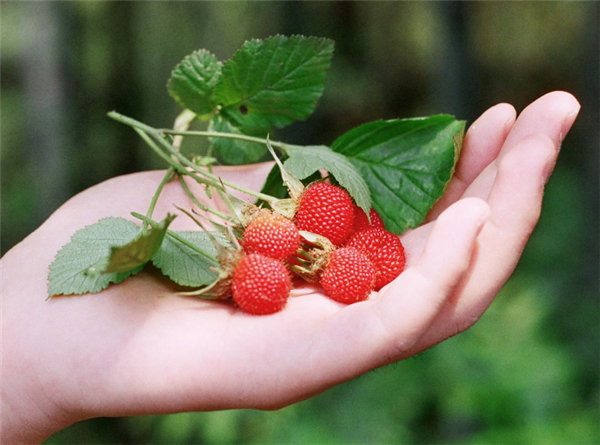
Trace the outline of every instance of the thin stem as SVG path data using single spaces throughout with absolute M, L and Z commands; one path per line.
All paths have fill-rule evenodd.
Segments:
M 190 174 L 182 165 L 176 165 L 166 154 L 161 152 L 156 146 L 148 142 L 148 138 L 143 136 L 142 133 L 152 136 L 165 150 L 178 159 L 181 163 L 195 171 L 195 172 L 212 180 L 212 181 L 198 181 L 222 189 L 222 187 L 216 185 L 213 181 L 220 182 L 229 187 L 270 203 L 277 201 L 278 199 L 269 195 L 247 189 L 234 183 L 225 180 L 221 180 L 218 176 L 203 170 L 180 153 L 170 144 L 164 139 L 162 135 L 173 130 L 158 130 L 142 123 L 136 120 L 122 115 L 114 111 L 107 114 L 108 116 L 137 130 L 138 132 L 161 157 L 183 174 Z
M 152 199 L 146 215 L 147 219 L 151 219 L 151 218 L 159 197 L 164 187 L 170 180 L 172 175 L 176 167 L 170 166 L 158 187 Z
M 189 167 L 196 172 L 214 181 L 219 182 L 233 189 L 263 200 L 270 203 L 278 201 L 278 198 L 248 189 L 219 177 L 202 169 L 173 148 L 157 131 L 154 131 L 149 134 L 171 154 L 175 156 L 181 163 Z M 216 188 L 225 191 L 222 186 L 216 186 Z M 205 180 L 206 185 L 210 183 Z
M 116 112 L 117 111 L 112 111 L 108 113 L 107 112 L 107 116 L 117 121 L 132 127 L 137 128 L 147 133 L 156 131 L 156 129 L 145 124 L 141 122 Z
M 192 202 L 202 210 L 206 211 L 227 221 L 233 221 L 232 217 L 215 209 L 213 209 L 201 203 L 193 194 L 185 182 L 182 176 L 178 174 L 178 178 L 181 185 L 185 192 Z
M 216 258 L 209 254 L 205 252 L 194 244 L 183 238 L 176 233 L 170 230 L 167 230 L 167 235 L 178 241 L 211 261 L 218 262 Z M 141 220 L 145 223 L 150 225 L 153 227 L 157 227 L 159 223 L 148 218 L 143 215 L 136 212 L 131 212 L 131 215 L 136 218 Z
M 222 188 L 222 186 L 218 183 L 204 178 L 198 177 L 195 173 L 188 170 L 182 165 L 176 162 L 172 159 L 159 148 L 146 132 L 135 127 L 133 128 L 155 152 L 168 163 L 177 170 L 177 172 L 184 175 L 188 175 L 195 179 L 197 182 L 215 187 Z
M 249 136 L 247 135 L 231 133 L 226 133 L 210 131 L 185 131 L 165 129 L 157 129 L 160 133 L 182 136 L 194 136 L 213 137 L 238 140 L 265 145 L 267 140 L 263 138 Z M 288 144 L 276 141 L 270 141 L 271 145 L 285 152 Z

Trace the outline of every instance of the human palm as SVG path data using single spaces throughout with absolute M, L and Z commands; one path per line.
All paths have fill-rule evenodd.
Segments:
M 544 184 L 555 163 L 560 143 L 570 128 L 580 106 L 568 93 L 556 92 L 540 98 L 523 111 L 515 123 L 515 109 L 504 103 L 485 112 L 468 130 L 456 172 L 443 197 L 431 211 L 425 224 L 402 235 L 407 255 L 407 268 L 398 278 L 366 301 L 346 306 L 327 298 L 318 287 L 304 284 L 294 291 L 284 311 L 268 316 L 248 316 L 231 304 L 173 295 L 173 287 L 157 270 L 147 270 L 96 295 L 46 298 L 46 272 L 58 249 L 80 228 L 108 215 L 128 217 L 131 211 L 144 212 L 164 172 L 145 172 L 112 179 L 89 189 L 68 201 L 36 231 L 2 258 L 3 378 L 11 378 L 10 388 L 3 387 L 3 403 L 14 411 L 6 425 L 16 425 L 27 413 L 40 412 L 39 438 L 83 418 L 233 408 L 274 409 L 302 400 L 377 367 L 408 357 L 468 328 L 481 316 L 512 272 L 539 217 Z M 272 165 L 261 165 L 220 169 L 216 174 L 257 190 Z M 154 214 L 156 220 L 176 211 L 174 205 L 192 207 L 176 181 L 166 186 Z M 188 217 L 180 216 L 171 225 L 177 229 L 193 228 Z

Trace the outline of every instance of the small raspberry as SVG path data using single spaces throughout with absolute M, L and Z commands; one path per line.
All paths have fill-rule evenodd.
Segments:
M 354 217 L 354 204 L 346 191 L 338 187 L 323 182 L 319 182 L 308 187 L 301 197 L 299 208 L 296 214 L 296 224 L 299 229 L 327 237 L 335 245 L 341 245 L 348 237 L 352 229 Z
M 250 314 L 259 315 L 271 314 L 282 310 L 285 306 L 291 290 L 291 278 L 286 268 L 282 262 L 259 254 L 249 254 L 242 258 L 236 266 L 232 275 L 231 290 L 233 299 L 242 310 Z
M 346 245 L 348 247 L 352 247 L 364 253 L 374 265 L 376 272 L 376 277 L 375 290 L 378 290 L 393 280 L 403 271 L 405 264 L 405 252 L 399 237 L 380 228 L 370 228 L 357 232 L 351 236 Z
M 331 255 L 328 264 L 322 274 L 321 279 L 321 284 L 326 294 L 331 298 L 342 303 L 349 304 L 367 299 L 374 286 L 375 280 L 375 271 L 374 267 L 368 258 L 356 249 L 349 247 L 345 247 L 335 250 Z
M 244 249 L 247 253 L 259 253 L 278 260 L 283 260 L 296 253 L 300 245 L 300 236 L 297 228 L 293 222 L 281 215 L 273 213 L 266 213 L 259 216 L 248 225 L 244 232 L 242 244 Z
M 375 209 L 371 207 L 369 214 L 371 222 L 367 219 L 366 213 L 359 207 L 355 205 L 354 210 L 354 214 L 353 233 L 369 228 L 380 228 L 385 229 L 384 223 L 379 215 Z

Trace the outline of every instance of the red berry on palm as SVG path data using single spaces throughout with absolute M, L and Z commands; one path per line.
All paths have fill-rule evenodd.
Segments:
M 370 228 L 356 233 L 352 235 L 346 244 L 347 247 L 352 247 L 362 252 L 373 264 L 376 270 L 376 278 L 375 289 L 378 290 L 396 278 L 404 269 L 406 260 L 404 248 L 398 236 L 379 228 Z
M 365 212 L 359 207 L 355 205 L 354 210 L 354 215 L 353 232 L 357 232 L 369 228 L 385 228 L 384 224 L 381 218 L 375 209 L 371 208 L 369 213 L 370 221 L 367 217 Z
M 244 249 L 247 253 L 258 253 L 279 260 L 283 260 L 296 253 L 300 245 L 300 237 L 298 229 L 292 221 L 279 214 L 273 213 L 264 213 L 256 218 L 248 225 L 244 231 L 242 244 Z
M 344 247 L 338 249 L 331 253 L 328 263 L 321 276 L 321 284 L 326 294 L 331 298 L 342 303 L 348 304 L 360 301 L 366 300 L 373 289 L 375 282 L 375 268 L 368 258 L 362 252 L 350 247 Z
M 303 194 L 295 217 L 297 228 L 326 237 L 336 246 L 343 244 L 351 233 L 354 219 L 354 204 L 346 191 L 338 187 L 322 182 L 309 186 Z
M 245 312 L 256 315 L 262 315 L 271 314 L 282 310 L 285 306 L 291 290 L 291 278 L 287 269 L 282 262 L 260 254 L 250 254 L 243 257 L 236 266 L 233 272 L 231 283 L 231 290 L 232 296 L 237 305 Z

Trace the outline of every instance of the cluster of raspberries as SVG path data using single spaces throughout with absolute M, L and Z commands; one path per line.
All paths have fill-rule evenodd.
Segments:
M 231 295 L 238 306 L 245 312 L 258 315 L 274 313 L 284 309 L 292 287 L 292 274 L 296 273 L 309 281 L 318 282 L 329 297 L 339 302 L 347 304 L 365 300 L 373 290 L 378 290 L 393 280 L 403 271 L 405 264 L 404 249 L 398 236 L 386 231 L 382 220 L 373 208 L 370 212 L 370 223 L 364 211 L 354 204 L 347 192 L 340 188 L 321 181 L 309 186 L 302 195 L 293 221 L 274 212 L 262 212 L 245 227 L 241 244 L 245 253 L 236 265 L 231 276 Z M 306 231 L 326 238 L 329 247 L 315 246 L 300 235 Z M 303 270 L 307 273 L 298 273 Z

